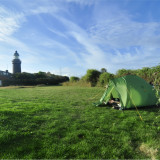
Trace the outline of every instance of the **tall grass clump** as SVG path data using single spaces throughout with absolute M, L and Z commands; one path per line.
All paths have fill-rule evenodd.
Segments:
M 81 80 L 74 82 L 76 81 L 72 82 L 71 81 L 62 83 L 63 86 L 74 86 L 87 87 L 91 87 L 92 86 L 90 82 L 84 81 L 82 78 Z

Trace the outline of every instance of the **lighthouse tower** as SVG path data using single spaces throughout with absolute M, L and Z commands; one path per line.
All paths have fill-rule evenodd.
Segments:
M 12 60 L 13 68 L 13 74 L 17 73 L 21 73 L 21 60 L 19 59 L 19 55 L 17 51 L 15 51 L 14 55 L 14 59 Z

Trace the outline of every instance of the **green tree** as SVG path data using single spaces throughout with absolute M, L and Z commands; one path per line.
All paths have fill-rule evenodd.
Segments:
M 127 75 L 134 74 L 133 70 L 121 69 L 119 69 L 116 73 L 116 77 L 119 77 Z
M 147 67 L 143 67 L 142 69 L 137 70 L 137 75 L 142 78 L 146 80 L 147 82 L 151 82 L 152 75 L 152 71 L 151 68 Z
M 70 78 L 70 82 L 76 82 L 80 80 L 80 78 L 78 77 L 73 76 L 71 77 Z
M 101 68 L 101 73 L 103 73 L 107 72 L 107 69 L 103 68 Z
M 40 72 L 33 74 L 37 77 L 35 78 L 47 78 L 47 74 L 44 72 L 39 71 Z
M 100 86 L 104 86 L 107 85 L 110 79 L 114 78 L 114 75 L 107 72 L 105 72 L 101 74 L 99 78 L 99 82 Z
M 92 86 L 96 86 L 97 83 L 100 75 L 102 73 L 100 71 L 93 69 L 88 69 L 86 74 L 83 78 L 82 76 L 82 80 L 84 80 L 92 84 L 90 85 Z
M 40 84 L 51 85 L 56 85 L 64 82 L 69 81 L 69 77 L 65 76 L 54 75 L 54 74 L 42 72 L 34 73 L 34 74 L 23 72 L 24 73 L 19 73 L 13 74 L 11 78 L 7 80 L 6 80 L 2 83 L 5 85 L 36 85 Z

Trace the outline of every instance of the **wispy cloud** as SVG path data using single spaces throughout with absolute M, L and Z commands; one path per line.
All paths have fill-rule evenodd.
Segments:
M 81 57 L 81 64 L 82 66 L 91 67 L 91 65 L 96 67 L 97 66 L 96 64 L 102 63 L 102 61 L 104 57 L 104 53 L 96 43 L 94 43 L 92 39 L 90 39 L 87 32 L 75 23 L 69 20 L 65 19 L 61 17 L 57 18 L 68 28 L 68 32 L 82 47 L 84 51 L 80 53 L 79 53 Z M 96 59 L 97 63 L 94 63 Z
M 80 4 L 78 5 L 85 6 L 89 6 L 95 4 L 96 4 L 97 1 L 95 0 L 66 0 L 66 2 Z
M 25 17 L 24 17 L 23 13 L 18 13 L 12 12 L 3 7 L 4 8 L 0 7 L 0 41 L 4 41 L 6 38 L 7 37 L 13 34 L 14 33 L 20 28 L 22 22 L 23 23 L 25 21 Z
M 149 23 L 145 23 L 135 22 L 131 20 L 127 20 L 127 21 L 121 19 L 111 20 L 112 19 L 105 21 L 105 19 L 103 23 L 96 24 L 96 25 L 91 27 L 90 30 L 90 34 L 91 38 L 95 39 L 96 42 L 110 45 L 112 47 L 120 48 L 139 45 L 144 46 L 153 45 L 158 47 L 158 44 L 160 40 L 160 34 L 158 35 L 155 33 L 158 32 L 158 28 L 160 27 L 160 23 L 153 22 Z
M 47 38 L 46 44 L 45 42 L 41 42 L 40 45 L 42 46 L 51 48 L 52 51 L 50 53 L 46 54 L 51 58 L 60 57 L 58 58 L 65 59 L 67 61 L 73 61 L 79 63 L 79 59 L 77 54 L 73 51 L 66 45 L 62 43 L 60 43 L 57 41 L 55 41 L 51 39 Z M 69 59 L 67 58 L 70 57 Z M 57 53 L 58 51 L 58 55 Z
M 48 28 L 48 30 L 55 34 L 64 38 L 67 38 L 67 35 L 62 32 L 56 30 L 52 28 Z
M 31 8 L 30 14 L 36 14 L 49 13 L 55 13 L 60 10 L 55 6 L 39 6 L 39 7 L 32 9 Z
M 68 12 L 68 10 L 65 6 L 65 1 L 63 0 L 37 0 L 31 1 L 33 0 L 28 0 L 27 3 L 24 3 L 24 1 L 14 0 L 18 5 L 19 3 L 19 5 L 27 17 L 28 16 L 32 15 L 49 14 L 55 14 L 60 13 L 60 14 L 64 12 Z

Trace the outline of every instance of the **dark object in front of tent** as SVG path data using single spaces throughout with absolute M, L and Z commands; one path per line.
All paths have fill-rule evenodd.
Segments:
M 109 100 L 107 104 L 111 106 L 112 106 L 113 109 L 121 110 L 120 100 L 117 98 L 111 98 L 113 99 Z

